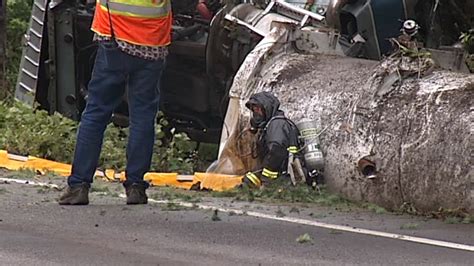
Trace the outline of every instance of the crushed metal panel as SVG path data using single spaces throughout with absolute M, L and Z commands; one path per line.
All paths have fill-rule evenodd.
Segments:
M 25 35 L 23 52 L 16 86 L 15 97 L 21 101 L 31 105 L 34 103 L 38 80 L 42 44 L 46 11 L 48 0 L 35 0 L 33 4 L 31 17 L 28 30 Z

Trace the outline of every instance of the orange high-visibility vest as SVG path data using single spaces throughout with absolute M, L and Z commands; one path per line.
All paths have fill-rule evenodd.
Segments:
M 156 47 L 169 45 L 171 41 L 172 13 L 170 0 L 97 0 L 94 18 L 92 26 L 93 31 L 102 36 L 112 36 L 112 29 L 116 39 L 125 41 L 133 44 Z M 109 22 L 109 11 L 111 16 L 112 28 Z M 107 3 L 110 10 L 107 10 Z

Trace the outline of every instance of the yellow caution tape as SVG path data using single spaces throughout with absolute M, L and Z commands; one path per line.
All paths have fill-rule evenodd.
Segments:
M 243 176 L 226 175 L 210 173 L 196 173 L 192 176 L 185 178 L 179 178 L 178 173 L 155 173 L 152 172 L 145 174 L 144 179 L 149 182 L 153 186 L 168 186 L 186 189 L 189 190 L 195 185 L 200 184 L 200 189 L 205 189 L 217 191 L 222 191 L 232 189 L 241 184 Z M 47 172 L 54 172 L 62 176 L 69 176 L 71 172 L 71 165 L 52 161 L 31 156 L 25 157 L 10 155 L 5 150 L 0 150 L 0 167 L 10 170 L 30 169 L 44 174 Z M 122 182 L 126 180 L 125 172 L 118 173 L 111 169 L 106 169 L 105 171 L 97 170 L 95 176 L 104 178 L 105 180 Z
M 71 165 L 52 161 L 31 156 L 25 157 L 24 160 L 15 159 L 11 159 L 6 151 L 0 149 L 0 167 L 7 168 L 5 169 L 12 170 L 29 169 L 37 171 L 43 174 L 48 171 L 51 171 L 63 176 L 68 176 L 71 171 Z
M 176 173 L 149 173 L 145 174 L 144 179 L 149 182 L 152 186 L 170 186 L 190 190 L 192 186 L 196 183 L 193 178 L 193 182 L 184 182 L 178 181 L 178 174 Z
M 200 182 L 200 189 L 207 189 L 215 191 L 223 191 L 232 189 L 236 187 L 242 183 L 243 176 L 228 175 L 211 173 L 194 173 L 195 178 L 193 182 Z
M 24 161 L 14 160 L 8 158 L 8 154 L 6 151 L 0 150 L 0 166 L 5 168 L 9 170 L 19 170 L 22 168 L 24 168 L 25 163 Z

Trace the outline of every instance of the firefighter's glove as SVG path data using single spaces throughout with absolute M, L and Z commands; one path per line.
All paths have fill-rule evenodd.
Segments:
M 245 174 L 243 181 L 243 183 L 250 187 L 259 188 L 261 187 L 262 183 L 260 177 L 256 174 L 252 172 L 249 172 Z

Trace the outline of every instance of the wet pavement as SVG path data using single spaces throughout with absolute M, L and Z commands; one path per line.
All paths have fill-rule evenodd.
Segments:
M 192 208 L 181 208 L 175 204 L 161 204 L 153 203 L 143 206 L 127 206 L 119 195 L 123 193 L 122 187 L 117 183 L 96 182 L 90 206 L 59 206 L 54 200 L 62 193 L 55 189 L 10 183 L 0 185 L 0 260 L 2 265 L 200 265 L 307 265 L 375 264 L 396 265 L 418 264 L 433 265 L 471 265 L 474 260 L 474 252 L 465 251 L 335 230 L 292 222 L 228 213 Z M 272 215 L 349 226 L 453 242 L 473 246 L 474 242 L 474 224 L 450 224 L 437 220 L 385 213 L 379 214 L 362 209 L 338 210 L 332 207 L 323 207 L 310 204 L 277 204 L 236 201 L 232 199 L 203 197 L 201 192 L 197 205 L 213 206 Z M 308 234 L 312 241 L 301 244 L 295 240 L 303 234 Z M 64 179 L 52 179 L 52 183 L 64 185 Z M 150 188 L 149 195 L 158 193 L 160 188 Z

